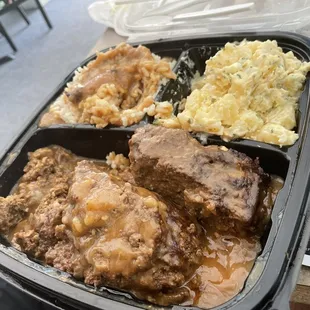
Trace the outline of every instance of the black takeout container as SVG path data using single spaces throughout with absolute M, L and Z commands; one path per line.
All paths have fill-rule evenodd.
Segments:
M 297 130 L 300 138 L 293 146 L 281 148 L 270 144 L 247 140 L 224 142 L 219 137 L 205 134 L 201 135 L 193 135 L 203 144 L 214 144 L 223 145 L 242 152 L 253 158 L 259 157 L 261 165 L 266 172 L 278 175 L 285 179 L 284 187 L 278 194 L 271 217 L 270 227 L 262 238 L 263 248 L 241 292 L 228 302 L 214 309 L 248 310 L 255 309 L 271 309 L 288 310 L 290 295 L 296 282 L 310 231 L 308 215 L 310 181 L 310 157 L 307 152 L 310 148 L 309 103 L 310 98 L 309 87 L 309 79 L 299 101 L 298 122 Z M 194 309 L 194 307 L 173 306 L 164 308 L 135 299 L 127 293 L 104 287 L 97 289 L 83 284 L 67 274 L 48 266 L 43 265 L 11 247 L 4 237 L 0 238 L 0 277 L 25 292 L 58 309 L 114 309 L 119 310 L 128 309 Z M 90 125 L 57 125 L 46 128 L 38 128 L 37 124 L 40 117 L 51 103 L 60 95 L 66 84 L 74 76 L 74 70 L 59 86 L 40 108 L 13 143 L 4 153 L 0 162 L 0 196 L 7 196 L 23 173 L 23 169 L 27 162 L 27 153 L 43 147 L 55 144 L 62 146 L 81 156 L 103 160 L 110 151 L 128 155 L 128 141 L 136 128 L 153 120 L 147 117 L 139 124 L 126 128 L 112 128 L 98 129 Z M 177 80 L 169 82 L 159 90 L 156 100 L 171 100 L 176 103 L 190 93 L 190 80 L 197 70 L 203 74 L 206 60 L 213 55 L 228 42 L 240 41 L 245 38 L 249 40 L 260 40 L 275 39 L 285 51 L 293 51 L 298 58 L 304 61 L 310 61 L 310 41 L 305 37 L 296 34 L 276 32 L 264 33 L 243 33 L 239 34 L 191 38 L 176 40 L 165 40 L 144 44 L 156 55 L 174 57 L 177 61 L 174 69 L 178 76 Z M 96 57 L 92 55 L 80 65 L 83 66 Z

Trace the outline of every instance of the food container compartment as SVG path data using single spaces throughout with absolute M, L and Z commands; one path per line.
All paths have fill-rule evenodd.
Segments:
M 63 147 L 78 155 L 90 158 L 104 159 L 111 150 L 128 156 L 128 141 L 133 133 L 131 130 L 115 129 L 77 128 L 44 128 L 36 131 L 22 146 L 8 154 L 9 164 L 2 165 L 0 175 L 0 196 L 7 196 L 23 173 L 23 169 L 27 162 L 27 154 L 39 148 L 55 144 Z M 98 296 L 102 295 L 105 298 L 131 304 L 137 307 L 147 308 L 148 304 L 128 298 L 129 294 L 119 296 L 115 291 L 111 292 L 104 289 L 96 291 L 97 297 L 93 294 L 94 288 L 86 285 L 51 267 L 46 267 L 33 260 L 27 258 L 25 254 L 21 254 L 10 246 L 2 237 L 0 248 L 0 261 L 5 269 L 13 278 L 18 277 L 22 282 L 36 290 L 44 289 L 60 300 L 67 296 L 71 291 L 78 296 L 81 287 L 89 298 L 95 298 L 97 303 L 97 299 L 108 301 Z M 278 150 L 270 148 L 257 148 L 257 146 L 244 143 L 227 143 L 200 135 L 197 139 L 204 144 L 213 144 L 224 145 L 244 153 L 254 158 L 259 157 L 262 167 L 266 172 L 278 175 L 285 179 L 288 171 L 292 172 L 293 161 L 285 154 Z M 250 276 L 243 295 L 254 286 L 267 262 L 266 256 L 268 256 L 272 243 L 277 239 L 275 228 L 273 233 L 266 232 L 262 238 L 262 242 L 267 242 Z M 274 214 L 278 214 L 279 210 L 283 209 L 283 203 L 287 198 L 287 189 L 291 186 L 292 178 L 287 178 L 283 189 L 278 196 L 274 208 Z M 49 282 L 46 277 L 54 278 L 47 287 L 43 288 L 45 281 Z M 19 263 L 26 264 L 29 268 L 24 269 Z M 241 297 L 237 297 L 227 304 L 233 303 Z M 67 290 L 68 283 L 72 285 L 71 289 Z M 31 283 L 35 279 L 38 284 Z M 172 309 L 182 309 L 176 306 Z
M 215 55 L 227 42 L 220 44 L 215 44 L 211 42 L 207 42 L 201 46 L 190 48 L 182 53 L 176 66 L 175 71 L 177 75 L 177 79 L 173 81 L 169 81 L 164 90 L 158 94 L 161 96 L 156 100 L 160 101 L 171 101 L 174 105 L 174 114 L 176 115 L 181 111 L 180 103 L 182 99 L 187 97 L 191 92 L 191 82 L 197 74 L 203 75 L 206 66 L 205 62 L 211 57 Z M 296 112 L 297 126 L 294 130 L 300 135 L 304 121 L 304 117 L 307 107 L 307 99 L 309 96 L 309 80 L 307 80 L 302 94 L 299 100 L 299 108 Z M 307 62 L 310 60 L 309 55 L 306 51 L 293 44 L 288 44 L 285 42 L 277 39 L 279 47 L 282 47 L 284 52 L 292 51 L 299 60 Z M 242 41 L 241 37 L 235 41 Z M 233 39 L 228 42 L 234 42 Z M 253 40 L 250 37 L 249 40 Z
M 270 226 L 262 238 L 263 249 L 254 266 L 241 293 L 217 309 L 247 310 L 252 309 L 289 309 L 288 300 L 301 264 L 293 264 L 302 257 L 306 242 L 299 247 L 302 231 L 310 231 L 307 218 L 310 171 L 310 159 L 307 153 L 310 147 L 309 134 L 309 82 L 308 80 L 300 100 L 300 117 L 298 123 L 299 140 L 292 147 L 282 147 L 249 140 L 238 140 L 225 142 L 219 137 L 206 134 L 193 134 L 201 143 L 222 145 L 243 152 L 253 158 L 259 157 L 261 166 L 269 173 L 278 175 L 285 179 L 284 187 L 278 194 L 271 217 Z M 27 162 L 27 152 L 53 144 L 65 147 L 78 155 L 102 160 L 111 151 L 128 155 L 128 140 L 136 127 L 142 126 L 147 122 L 152 122 L 152 119 L 146 119 L 141 123 L 129 128 L 112 128 L 98 129 L 91 125 L 56 125 L 49 128 L 38 129 L 37 124 L 41 114 L 61 93 L 66 84 L 73 78 L 74 70 L 58 87 L 39 109 L 5 153 L 0 161 L 0 196 L 7 196 L 23 173 L 23 169 Z M 0 276 L 31 294 L 58 305 L 60 309 L 73 307 L 79 309 L 150 309 L 150 304 L 132 299 L 129 295 L 104 288 L 96 290 L 51 267 L 43 266 L 9 246 L 5 239 L 0 239 L 0 268 L 4 271 Z M 310 60 L 310 44 L 307 38 L 289 33 L 246 34 L 228 35 L 206 38 L 202 37 L 180 40 L 167 40 L 146 44 L 151 51 L 161 56 L 171 56 L 178 58 L 176 68 L 183 78 L 167 83 L 159 92 L 156 100 L 170 100 L 177 101 L 187 96 L 190 90 L 190 81 L 197 70 L 203 73 L 205 60 L 216 53 L 225 43 L 244 39 L 253 40 L 276 39 L 285 50 L 292 50 L 295 55 L 306 61 Z M 92 56 L 79 65 L 83 66 L 96 56 Z M 192 64 L 185 63 L 186 56 L 191 58 Z M 185 309 L 180 306 L 173 306 L 166 309 Z M 164 308 L 151 305 L 152 310 Z
M 77 67 L 61 82 L 53 93 L 45 100 L 45 104 L 38 109 L 35 119 L 31 118 L 31 123 L 37 127 L 40 120 L 44 113 L 48 111 L 49 107 L 63 92 L 68 82 L 72 81 L 76 71 L 79 67 L 83 67 L 96 58 L 96 53 L 86 59 Z M 176 61 L 178 60 L 182 52 L 182 48 L 170 46 L 169 48 L 166 46 L 162 46 L 162 44 L 154 44 L 151 46 L 146 45 L 144 46 L 149 47 L 152 53 L 162 58 L 166 57 L 174 59 Z M 133 131 L 138 127 L 150 122 L 149 117 L 146 115 L 141 121 L 140 123 L 127 127 L 128 128 L 132 128 Z M 57 126 L 61 127 L 65 126 L 74 127 L 78 126 L 83 128 L 94 127 L 94 125 L 86 124 L 66 124 L 62 125 L 54 125 L 53 127 Z M 158 91 L 155 95 L 155 100 L 158 101 L 158 95 L 162 92 L 165 87 L 164 85 L 160 85 Z M 107 52 L 110 49 L 106 49 L 101 52 Z M 108 128 L 112 128 L 117 126 L 108 126 Z

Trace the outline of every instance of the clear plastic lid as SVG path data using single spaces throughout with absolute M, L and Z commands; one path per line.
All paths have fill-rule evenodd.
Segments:
M 129 42 L 154 40 L 159 39 L 180 37 L 203 34 L 214 34 L 251 31 L 292 31 L 307 34 L 307 25 L 310 24 L 310 0 L 190 0 L 108 0 L 95 2 L 89 7 L 89 14 L 94 20 L 112 28 L 120 35 L 127 37 Z

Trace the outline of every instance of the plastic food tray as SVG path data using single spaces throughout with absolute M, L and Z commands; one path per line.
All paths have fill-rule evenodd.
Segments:
M 309 151 L 310 147 L 309 107 L 310 93 L 308 79 L 299 102 L 298 122 L 297 129 L 300 138 L 293 146 L 281 148 L 277 146 L 255 141 L 243 140 L 224 142 L 219 137 L 205 134 L 196 137 L 201 143 L 222 145 L 243 152 L 253 158 L 259 157 L 261 165 L 266 172 L 278 175 L 285 179 L 284 187 L 278 195 L 274 206 L 269 227 L 262 238 L 263 249 L 248 278 L 241 293 L 226 303 L 214 309 L 236 309 L 240 310 L 261 309 L 270 309 L 289 310 L 289 296 L 295 285 L 310 231 L 310 225 L 308 219 L 310 163 Z M 0 242 L 0 277 L 27 293 L 53 305 L 58 309 L 114 309 L 118 310 L 141 309 L 193 309 L 194 307 L 173 306 L 164 308 L 135 299 L 127 293 L 103 287 L 99 289 L 85 285 L 69 275 L 51 267 L 45 266 L 13 248 L 2 236 Z M 125 128 L 112 128 L 98 129 L 91 125 L 57 125 L 47 128 L 37 128 L 38 121 L 46 109 L 62 92 L 66 84 L 74 76 L 74 70 L 58 87 L 22 131 L 3 156 L 0 162 L 0 196 L 7 196 L 23 173 L 23 169 L 27 162 L 27 153 L 52 144 L 60 145 L 78 155 L 91 158 L 102 159 L 111 151 L 128 155 L 128 142 L 136 127 L 145 125 L 153 119 L 147 118 L 137 125 Z M 164 40 L 145 44 L 152 52 L 161 56 L 170 56 L 178 59 L 174 70 L 178 76 L 177 80 L 168 82 L 157 94 L 157 100 L 179 100 L 188 95 L 190 91 L 190 80 L 196 71 L 204 72 L 205 60 L 214 54 L 229 41 L 239 41 L 245 38 L 249 40 L 260 40 L 275 39 L 285 51 L 293 51 L 298 58 L 304 61 L 310 61 L 310 41 L 306 37 L 288 33 L 244 33 L 211 37 L 202 37 L 177 40 Z M 96 56 L 92 56 L 84 61 L 82 67 Z

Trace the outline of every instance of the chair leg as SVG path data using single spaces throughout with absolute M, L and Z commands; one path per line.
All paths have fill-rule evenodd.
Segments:
M 30 22 L 25 12 L 23 7 L 21 7 L 17 6 L 17 10 L 18 10 L 20 14 L 28 25 L 30 25 Z
M 49 28 L 52 29 L 52 25 L 49 19 L 45 10 L 41 4 L 39 0 L 35 0 L 35 1 L 43 16 Z
M 0 34 L 1 32 L 6 39 L 10 45 L 11 47 L 14 51 L 15 52 L 17 52 L 17 48 L 7 32 L 1 22 L 0 23 Z

